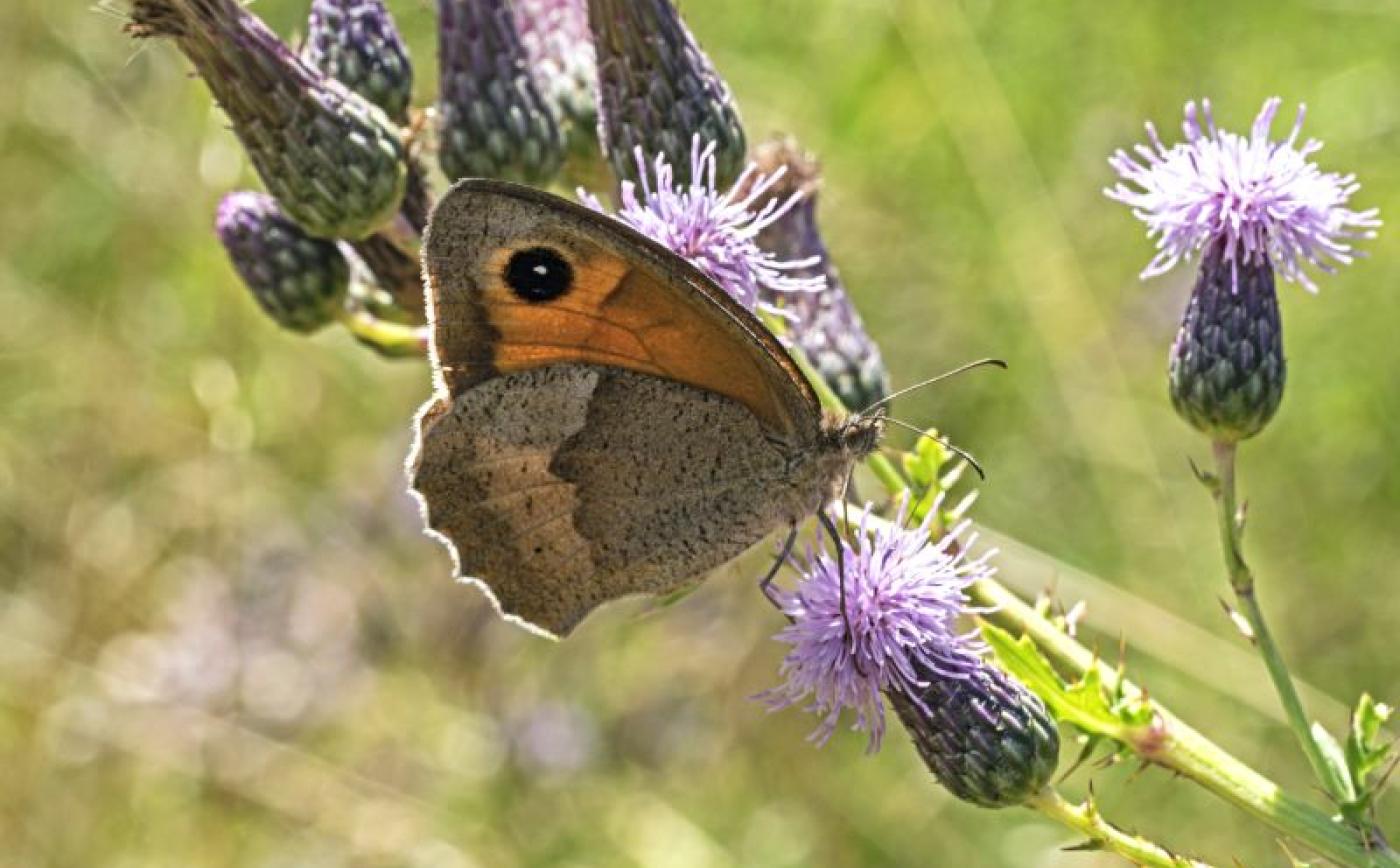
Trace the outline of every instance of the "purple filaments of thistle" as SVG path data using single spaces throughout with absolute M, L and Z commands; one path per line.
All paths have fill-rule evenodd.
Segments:
M 1351 239 L 1372 238 L 1380 222 L 1377 209 L 1354 211 L 1345 205 L 1360 186 L 1351 174 L 1324 173 L 1310 159 L 1323 145 L 1313 138 L 1298 144 L 1306 109 L 1301 105 L 1288 138 L 1272 142 L 1269 131 L 1282 101 L 1276 97 L 1265 101 L 1248 137 L 1216 129 L 1208 100 L 1186 103 L 1183 129 L 1186 141 L 1166 147 L 1150 122 L 1146 124 L 1150 145 L 1135 145 L 1134 155 L 1120 149 L 1108 161 L 1123 180 L 1104 194 L 1129 206 L 1156 239 L 1157 254 L 1142 273 L 1143 279 L 1161 275 L 1219 238 L 1225 258 L 1237 272 L 1239 264 L 1269 264 L 1289 280 L 1317 291 L 1304 266 L 1330 272 L 1354 259 Z
M 970 561 L 958 539 L 966 524 L 934 542 L 929 538 L 929 522 L 937 509 L 919 527 L 905 528 L 907 509 L 903 506 L 893 523 L 873 523 L 869 506 L 860 517 L 854 541 L 843 541 L 843 566 L 825 542 L 795 562 L 801 577 L 794 591 L 773 590 L 773 599 L 791 622 L 775 638 L 791 646 L 779 670 L 785 682 L 759 696 L 774 710 L 800 704 L 823 718 L 809 739 L 823 745 L 834 732 L 845 709 L 855 712 L 853 729 L 869 733 L 868 752 L 878 751 L 886 727 L 882 691 L 899 691 L 926 712 L 919 694 L 928 683 L 918 676 L 920 666 L 947 678 L 965 677 L 980 668 L 980 644 L 974 635 L 957 632 L 956 619 L 969 608 L 965 590 L 973 582 L 994 572 L 988 561 L 991 553 Z M 841 570 L 844 569 L 846 617 L 841 612 Z
M 657 154 L 649 167 L 640 147 L 635 151 L 642 184 L 625 181 L 621 187 L 622 208 L 613 216 L 691 262 L 747 309 L 773 309 L 760 303 L 760 289 L 778 292 L 820 292 L 827 286 L 823 275 L 799 277 L 789 273 L 816 265 L 816 258 L 783 262 L 758 246 L 757 235 L 782 217 L 800 199 L 800 193 L 780 202 L 764 195 L 781 178 L 782 170 L 760 177 L 757 168 L 751 164 L 729 190 L 721 194 L 716 187 L 715 144 L 702 145 L 698 137 L 692 141 L 690 182 L 683 187 L 675 182 L 673 168 L 663 154 Z M 596 211 L 606 212 L 598 198 L 579 190 L 581 200 Z M 754 206 L 768 198 L 762 208 Z

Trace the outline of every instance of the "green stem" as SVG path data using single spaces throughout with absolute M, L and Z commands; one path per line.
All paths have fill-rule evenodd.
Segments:
M 1092 799 L 1082 804 L 1069 803 L 1052 787 L 1047 787 L 1027 802 L 1026 806 L 1086 836 L 1090 843 L 1077 849 L 1097 849 L 1114 853 L 1135 864 L 1149 868 L 1210 868 L 1209 864 L 1175 855 L 1159 845 L 1117 828 L 1102 817 Z
M 1316 776 L 1339 803 L 1349 800 L 1352 794 L 1336 768 L 1326 760 L 1323 750 L 1312 733 L 1307 715 L 1286 664 L 1269 630 L 1257 597 L 1254 578 L 1242 555 L 1243 518 L 1238 509 L 1236 497 L 1236 444 L 1217 441 L 1213 443 L 1216 477 L 1210 486 L 1216 504 L 1220 538 L 1230 583 L 1238 606 L 1249 625 L 1252 639 L 1263 659 L 1288 721 Z
M 408 357 L 422 357 L 426 354 L 427 340 L 425 327 L 408 325 L 381 319 L 362 309 L 347 309 L 341 312 L 338 318 L 342 325 L 362 344 L 387 357 L 399 358 Z

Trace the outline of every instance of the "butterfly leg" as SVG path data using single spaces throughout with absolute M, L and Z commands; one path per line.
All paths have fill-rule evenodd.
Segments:
M 771 586 L 781 568 L 787 561 L 793 549 L 798 533 L 797 525 L 792 525 L 780 552 L 770 568 L 758 584 L 760 590 L 773 606 L 782 610 L 782 603 L 773 593 Z
M 829 535 L 835 545 L 839 584 L 839 603 L 843 626 L 843 644 L 849 648 L 853 646 L 854 642 L 846 601 L 847 592 L 846 585 L 846 576 L 844 566 L 844 554 L 845 546 L 844 541 L 839 531 L 826 511 L 822 510 L 816 514 L 823 528 Z M 858 661 L 855 668 L 860 672 Z

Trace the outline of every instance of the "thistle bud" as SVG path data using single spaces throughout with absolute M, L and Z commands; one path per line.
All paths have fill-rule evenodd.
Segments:
M 758 233 L 758 245 L 781 260 L 809 263 L 788 273 L 793 277 L 816 277 L 824 280 L 825 290 L 813 293 L 763 293 L 764 301 L 781 305 L 794 317 L 790 336 L 821 376 L 851 410 L 861 410 L 889 394 L 888 376 L 878 346 L 870 337 L 833 264 L 817 224 L 817 196 L 821 184 L 820 167 L 813 156 L 799 148 L 792 139 L 784 139 L 761 144 L 752 156 L 761 177 L 772 177 L 781 171 L 781 177 L 767 192 L 768 201 L 795 200 L 789 209 Z
M 726 188 L 738 178 L 746 159 L 745 134 L 731 93 L 669 0 L 588 0 L 589 20 L 597 53 L 599 136 L 618 180 L 640 181 L 634 153 L 662 154 L 672 166 L 685 167 L 693 138 L 716 145 L 717 171 L 716 186 Z M 687 184 L 694 179 L 681 177 L 676 180 Z
M 1224 260 L 1221 243 L 1216 243 L 1204 254 L 1197 279 L 1169 357 L 1169 389 L 1173 407 L 1189 424 L 1218 442 L 1236 442 L 1259 434 L 1277 410 L 1283 396 L 1286 372 L 1280 317 L 1273 270 L 1268 261 L 1235 263 Z
M 556 120 L 533 78 L 512 10 L 504 0 L 438 0 L 440 81 L 439 103 L 439 161 L 447 178 L 480 177 L 507 178 L 537 185 L 553 179 L 563 160 L 564 143 Z
M 399 125 L 406 124 L 412 96 L 413 72 L 408 52 L 392 17 L 381 0 L 312 0 L 303 55 L 312 66 L 326 76 L 333 78 L 381 109 Z
M 233 192 L 224 197 L 218 208 L 215 228 L 232 264 L 262 309 L 280 325 L 291 330 L 306 333 L 312 332 L 333 321 L 341 309 L 349 285 L 349 266 L 339 247 L 332 241 L 312 237 L 288 217 L 271 196 L 255 192 Z
M 1059 730 L 1040 699 L 1001 670 L 969 656 L 954 675 L 955 667 L 916 664 L 917 679 L 925 685 L 912 694 L 892 690 L 886 694 L 924 761 L 942 785 L 961 800 L 989 809 L 1020 805 L 1047 785 L 1056 769 L 1059 755 Z
M 596 154 L 596 59 L 589 28 L 585 0 L 516 0 L 513 4 L 518 31 L 532 71 L 542 94 L 568 129 L 571 149 L 589 146 Z
M 137 38 L 171 37 L 196 68 L 228 116 L 255 169 L 287 215 L 310 234 L 323 237 L 364 238 L 394 217 L 404 193 L 407 165 L 398 130 L 380 109 L 310 67 L 236 0 L 133 0 L 128 31 Z

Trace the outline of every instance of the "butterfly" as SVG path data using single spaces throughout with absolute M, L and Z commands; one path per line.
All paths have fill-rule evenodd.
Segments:
M 566 636 L 594 607 L 634 593 L 664 594 L 691 585 L 783 526 L 794 527 L 838 496 L 855 463 L 876 448 L 884 427 L 882 413 L 840 417 L 824 412 L 810 384 L 772 332 L 688 261 L 609 216 L 535 189 L 494 180 L 470 179 L 457 183 L 438 204 L 425 233 L 423 257 L 435 395 L 419 410 L 407 471 L 428 528 L 451 552 L 458 577 L 481 584 L 505 617 L 553 636 Z

